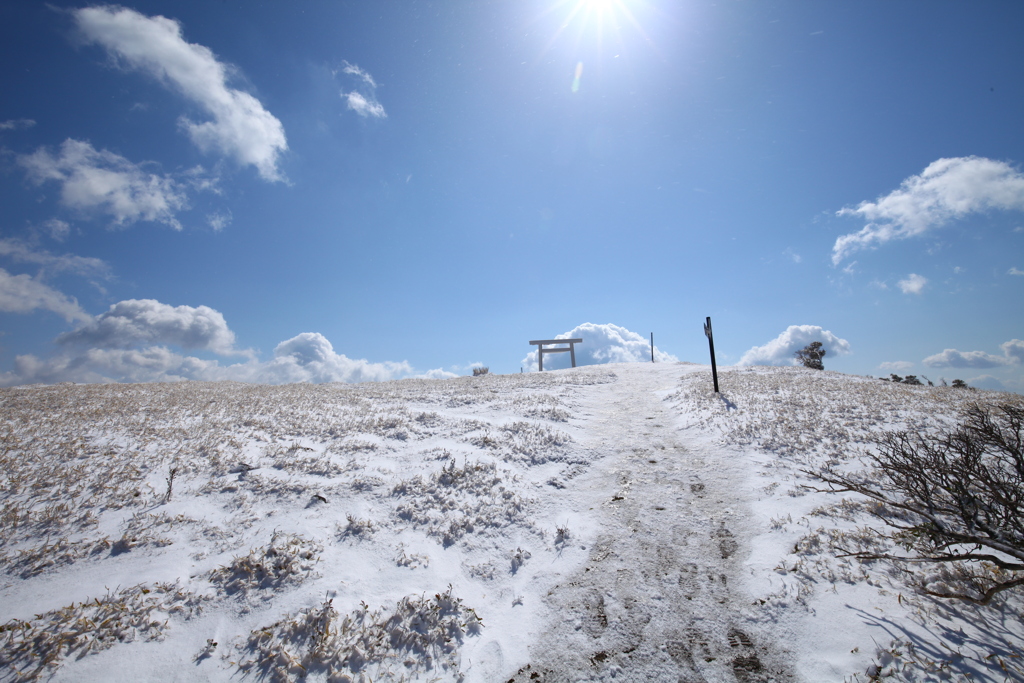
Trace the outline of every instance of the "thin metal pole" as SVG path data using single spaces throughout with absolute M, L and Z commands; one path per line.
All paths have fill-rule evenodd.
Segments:
M 707 316 L 704 328 L 705 333 L 709 340 L 710 352 L 714 386 L 714 392 L 719 394 L 719 387 L 713 339 L 713 335 L 710 316 Z
M 654 349 L 653 332 L 651 334 L 651 362 L 654 363 L 655 361 L 654 353 Z

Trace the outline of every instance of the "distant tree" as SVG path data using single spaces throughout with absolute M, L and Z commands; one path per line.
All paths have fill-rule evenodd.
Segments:
M 893 372 L 890 376 L 889 381 L 896 383 L 902 383 L 904 378 L 894 373 Z
M 969 388 L 966 382 L 960 379 L 953 379 L 951 386 L 955 388 Z
M 473 370 L 473 376 L 480 376 L 488 374 L 490 368 L 486 367 L 474 367 Z
M 960 426 L 934 438 L 910 432 L 889 432 L 879 440 L 879 451 L 869 456 L 877 470 L 873 473 L 847 474 L 834 471 L 804 472 L 828 483 L 832 492 L 854 492 L 875 501 L 866 509 L 890 530 L 877 532 L 890 549 L 845 549 L 846 554 L 866 561 L 887 559 L 906 569 L 909 575 L 917 576 L 918 588 L 926 594 L 987 605 L 1001 591 L 1024 585 L 1024 404 L 1005 404 L 993 410 L 975 406 L 968 409 Z M 909 571 L 909 567 L 921 564 L 951 568 L 943 582 L 934 585 L 927 572 L 921 575 Z
M 824 369 L 822 358 L 826 355 L 826 351 L 823 347 L 822 343 L 818 341 L 814 341 L 807 346 L 800 350 L 795 352 L 795 355 L 804 367 L 820 370 Z
M 923 383 L 914 375 L 909 375 L 903 378 L 902 383 L 910 385 L 916 385 L 920 386 Z

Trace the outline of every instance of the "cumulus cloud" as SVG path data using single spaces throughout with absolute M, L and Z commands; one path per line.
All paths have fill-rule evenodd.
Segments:
M 118 301 L 109 310 L 75 330 L 56 337 L 59 344 L 93 347 L 104 349 L 127 349 L 143 344 L 175 345 L 183 348 L 207 350 L 222 355 L 245 355 L 249 352 L 235 350 L 235 337 L 221 313 L 207 306 L 192 307 L 183 305 L 175 307 L 151 299 L 133 300 Z
M 178 353 L 161 344 L 131 348 L 87 348 L 79 352 L 65 352 L 46 360 L 33 355 L 17 356 L 13 370 L 0 375 L 0 385 L 64 382 L 145 382 L 190 380 L 211 381 L 228 380 L 268 384 L 381 381 L 409 377 L 445 378 L 456 376 L 438 368 L 418 375 L 407 362 L 387 362 L 375 363 L 362 359 L 351 359 L 337 352 L 323 335 L 316 333 L 302 333 L 279 344 L 275 349 L 273 358 L 267 361 L 252 360 L 225 366 L 216 360 L 206 360 Z M 163 337 L 171 339 L 184 337 L 180 327 L 171 326 L 173 331 Z M 135 338 L 154 337 L 158 335 L 135 334 Z
M 913 362 L 903 361 L 895 361 L 891 362 L 883 362 L 877 367 L 881 370 L 890 371 L 894 372 L 897 371 L 904 371 L 913 368 L 915 364 Z
M 63 354 L 44 360 L 30 354 L 17 356 L 12 371 L 0 374 L 0 385 L 8 386 L 20 384 L 71 382 L 88 383 L 115 382 L 143 382 L 220 379 L 218 375 L 221 369 L 216 361 L 180 355 L 164 347 L 155 346 L 139 349 L 88 349 L 80 354 Z
M 357 89 L 346 92 L 342 91 L 341 96 L 346 102 L 349 109 L 364 117 L 385 118 L 387 115 L 382 105 L 378 102 L 375 94 L 377 85 L 372 76 L 357 66 L 345 62 L 342 72 L 355 78 L 357 82 Z
M 615 324 L 599 324 L 585 323 L 565 333 L 552 337 L 561 339 L 576 338 L 584 339 L 582 343 L 574 346 L 577 366 L 586 365 L 625 362 L 650 362 L 650 339 Z M 568 353 L 545 354 L 544 363 L 545 369 L 562 369 L 571 367 L 571 360 Z M 538 365 L 536 349 L 523 357 L 522 364 L 525 369 L 536 370 Z M 678 358 L 655 347 L 655 358 L 657 362 L 677 362 Z
M 426 379 L 448 379 L 460 376 L 457 373 L 448 371 L 441 368 L 435 368 L 437 369 L 432 369 L 414 376 L 416 377 Z
M 1015 267 L 1011 267 L 1006 274 L 1017 276 L 1024 276 L 1024 270 L 1021 270 Z
M 0 311 L 23 312 L 42 307 L 62 314 L 71 322 L 84 322 L 79 328 L 56 337 L 62 350 L 48 359 L 29 354 L 16 357 L 13 370 L 0 374 L 0 385 L 64 382 L 141 382 L 195 380 L 211 381 L 228 380 L 275 384 L 303 382 L 359 382 L 388 380 L 410 377 L 445 378 L 457 376 L 440 368 L 418 374 L 408 362 L 373 362 L 363 359 L 352 359 L 336 351 L 322 334 L 306 332 L 278 344 L 270 360 L 260 361 L 253 352 L 235 348 L 235 337 L 221 313 L 209 307 L 172 306 L 153 300 L 128 300 L 117 303 L 101 315 L 91 319 L 72 300 L 26 276 L 11 276 L 0 268 Z M 174 348 L 206 350 L 220 356 L 249 356 L 245 362 L 227 364 L 184 354 Z
M 1005 356 L 1015 363 L 1024 363 L 1024 340 L 1014 339 L 1004 343 L 1000 347 L 1003 351 Z
M 31 154 L 19 157 L 18 161 L 26 169 L 29 179 L 37 184 L 54 181 L 61 185 L 61 203 L 68 208 L 85 213 L 100 212 L 112 216 L 115 225 L 126 226 L 141 220 L 164 223 L 179 231 L 182 226 L 175 217 L 176 212 L 187 207 L 187 201 L 182 186 L 171 178 L 150 173 L 123 157 L 107 150 L 97 150 L 88 142 L 68 139 L 62 145 L 56 156 L 44 147 Z
M 72 11 L 80 32 L 88 42 L 100 44 L 123 65 L 147 73 L 204 109 L 212 120 L 195 122 L 183 117 L 179 123 L 195 144 L 204 151 L 216 149 L 244 165 L 252 165 L 266 181 L 283 180 L 278 168 L 279 156 L 288 149 L 283 125 L 251 94 L 227 86 L 226 79 L 232 68 L 219 61 L 210 49 L 205 46 L 186 42 L 179 22 L 162 16 L 149 17 L 130 9 L 112 6 L 95 6 Z
M 844 355 L 850 352 L 849 342 L 818 326 L 812 325 L 794 325 L 789 327 L 776 338 L 764 345 L 752 347 L 742 356 L 737 365 L 771 365 L 782 366 L 799 364 L 794 354 L 812 342 L 817 341 L 821 342 L 828 356 Z
M 925 358 L 922 363 L 932 367 L 975 368 L 991 368 L 1019 364 L 1024 360 L 1024 341 L 1016 339 L 1003 343 L 1000 348 L 1004 351 L 1002 356 L 991 354 L 981 351 L 962 352 L 955 349 L 946 349 L 942 352 Z
M 906 279 L 898 281 L 897 285 L 904 294 L 921 294 L 928 281 L 925 277 L 912 273 Z
M 13 275 L 0 267 L 0 312 L 27 313 L 37 309 L 50 311 L 59 315 L 69 322 L 80 322 L 90 320 L 90 316 L 79 306 L 76 300 L 25 274 Z
M 832 260 L 836 265 L 853 252 L 892 240 L 913 237 L 969 214 L 994 210 L 1024 210 L 1024 175 L 1005 162 L 975 156 L 940 159 L 931 163 L 922 173 L 906 179 L 898 189 L 874 201 L 863 201 L 855 208 L 843 208 L 836 215 L 859 217 L 868 222 L 860 231 L 839 237 L 834 244 Z
M 388 380 L 415 374 L 413 368 L 406 362 L 392 362 L 372 363 L 364 359 L 352 359 L 336 352 L 327 338 L 318 333 L 306 332 L 282 342 L 274 349 L 274 358 L 267 362 L 233 366 L 227 369 L 227 375 L 233 379 L 273 384 L 303 382 L 359 382 Z

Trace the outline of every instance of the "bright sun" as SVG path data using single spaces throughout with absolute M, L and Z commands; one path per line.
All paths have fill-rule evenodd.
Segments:
M 552 7 L 552 11 L 563 11 L 564 17 L 556 33 L 549 44 L 553 44 L 563 33 L 567 33 L 575 39 L 577 45 L 595 39 L 598 47 L 604 47 L 605 41 L 609 40 L 617 44 L 622 42 L 621 28 L 624 20 L 631 25 L 642 35 L 647 38 L 630 8 L 643 0 L 561 0 Z

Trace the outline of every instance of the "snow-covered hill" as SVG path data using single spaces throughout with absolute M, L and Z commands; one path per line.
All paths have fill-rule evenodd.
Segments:
M 0 567 L 0 680 L 47 679 L 67 681 L 279 680 L 654 681 L 866 681 L 873 675 L 899 680 L 1022 680 L 1022 596 L 1012 593 L 983 608 L 921 596 L 889 567 L 836 557 L 828 541 L 868 523 L 853 500 L 810 490 L 807 474 L 825 465 L 859 468 L 859 457 L 885 429 L 931 431 L 951 427 L 968 404 L 1022 402 L 1020 396 L 947 388 L 914 387 L 800 368 L 734 368 L 721 371 L 722 395 L 712 394 L 709 367 L 689 364 L 636 362 L 530 374 L 348 385 L 261 385 L 214 383 L 24 387 L 0 390 Z

